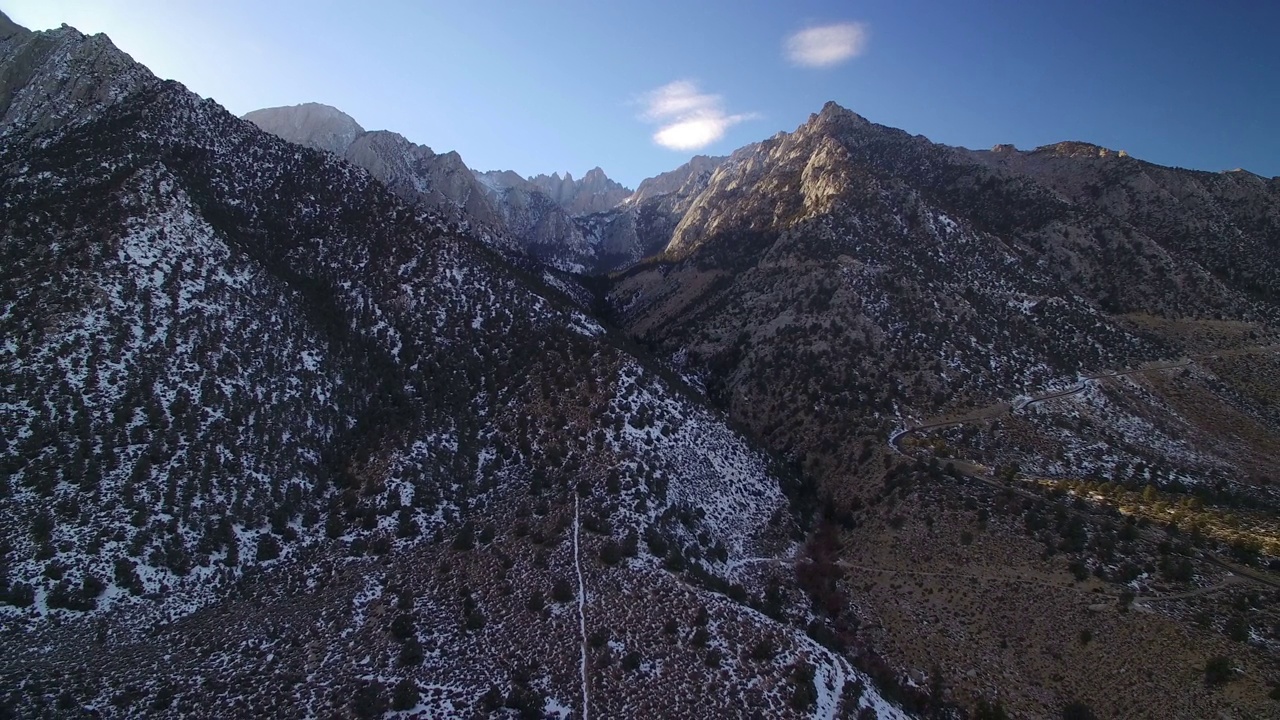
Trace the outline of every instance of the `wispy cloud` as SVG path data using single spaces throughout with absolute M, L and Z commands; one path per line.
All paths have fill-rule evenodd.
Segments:
M 791 35 L 785 40 L 784 47 L 787 58 L 793 63 L 801 66 L 818 68 L 836 65 L 864 53 L 869 39 L 869 29 L 865 23 L 849 22 L 807 28 Z
M 703 148 L 722 138 L 731 126 L 758 116 L 754 113 L 728 114 L 725 110 L 722 98 L 718 95 L 702 93 L 693 81 L 682 80 L 670 83 L 644 95 L 641 101 L 645 108 L 640 118 L 661 125 L 653 136 L 654 143 L 673 150 L 693 150 Z

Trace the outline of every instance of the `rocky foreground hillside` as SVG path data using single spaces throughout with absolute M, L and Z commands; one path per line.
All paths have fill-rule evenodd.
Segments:
M 800 527 L 785 498 L 799 481 L 736 433 L 687 386 L 535 277 L 515 268 L 481 242 L 334 155 L 285 142 L 137 66 L 101 36 L 86 37 L 66 27 L 45 34 L 9 30 L 0 48 L 9 107 L 0 148 L 3 243 L 3 444 L 0 702 L 16 717 L 305 716 L 377 717 L 394 710 L 418 717 L 523 716 L 737 716 L 744 706 L 770 716 L 901 715 L 876 690 L 785 572 L 767 582 L 737 570 L 755 558 L 787 557 Z
M 23 30 L 0 15 L 0 586 L 0 714 L 16 717 L 1187 717 L 1273 717 L 1280 705 L 1280 300 L 1280 180 L 1165 168 L 1082 142 L 970 152 L 875 124 L 832 102 L 798 128 L 719 158 L 698 157 L 629 191 L 595 170 L 581 178 L 474 172 L 460 160 L 314 104 L 233 116 L 175 83 L 160 81 L 101 36 Z

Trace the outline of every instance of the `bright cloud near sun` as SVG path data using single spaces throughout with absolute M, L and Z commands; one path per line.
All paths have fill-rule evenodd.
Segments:
M 670 83 L 646 94 L 642 100 L 645 109 L 641 116 L 644 120 L 661 124 L 653 136 L 654 143 L 673 150 L 694 150 L 702 148 L 722 138 L 731 126 L 756 117 L 755 113 L 729 114 L 725 111 L 722 98 L 718 95 L 702 93 L 694 82 L 683 80 Z
M 787 58 L 793 63 L 802 66 L 819 68 L 832 66 L 865 53 L 869 35 L 868 27 L 863 23 L 850 22 L 813 27 L 794 33 L 787 38 L 784 45 Z

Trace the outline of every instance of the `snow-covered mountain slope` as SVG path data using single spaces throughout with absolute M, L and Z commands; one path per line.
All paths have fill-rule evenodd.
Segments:
M 865 705 L 895 714 L 840 653 L 816 644 L 801 628 L 821 627 L 787 574 L 732 576 L 735 560 L 788 555 L 797 528 L 785 497 L 800 482 L 750 446 L 676 376 L 649 361 L 563 295 L 337 156 L 284 141 L 169 82 L 156 81 L 108 46 L 103 61 L 137 83 L 107 73 L 75 97 L 103 97 L 101 87 L 128 89 L 111 102 L 45 110 L 43 124 L 0 139 L 3 245 L 0 375 L 4 476 L 0 491 L 4 658 L 0 662 L 5 707 L 21 715 L 187 716 L 216 707 L 244 716 L 380 716 L 393 707 L 418 717 L 471 717 L 477 709 L 629 716 L 686 714 L 694 697 L 701 717 L 733 717 L 748 702 L 781 717 L 830 716 Z M 48 86 L 37 71 L 27 85 Z

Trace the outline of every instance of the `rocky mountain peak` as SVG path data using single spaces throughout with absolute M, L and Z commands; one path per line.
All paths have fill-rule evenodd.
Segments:
M 850 123 L 864 125 L 871 125 L 868 120 L 855 112 L 844 107 L 833 101 L 827 101 L 820 112 L 810 116 L 808 124 Z
M 1032 151 L 1034 153 L 1060 157 L 1086 158 L 1090 157 L 1105 158 L 1125 158 L 1130 156 L 1123 150 L 1117 151 L 1090 143 L 1078 141 L 1063 141 L 1056 143 L 1039 147 Z
M 7 40 L 16 35 L 21 35 L 30 34 L 29 30 L 15 23 L 0 9 L 0 41 Z
M 457 151 L 451 150 L 436 156 L 443 162 L 458 167 L 466 167 L 460 154 Z
M 763 142 L 738 150 L 719 166 L 675 229 L 666 251 L 670 257 L 685 257 L 709 238 L 743 232 L 775 231 L 825 211 L 840 197 L 853 192 L 855 175 L 878 170 L 890 175 L 905 167 L 921 171 L 933 161 L 924 147 L 930 143 L 894 129 L 876 125 L 834 102 L 830 102 L 791 133 L 782 132 Z
M 246 114 L 244 118 L 266 131 L 292 142 L 341 155 L 347 150 L 358 136 L 365 132 L 356 120 L 335 107 L 318 103 L 304 103 L 298 105 L 259 109 Z
M 60 126 L 81 123 L 100 110 L 118 103 L 141 88 L 158 81 L 149 71 L 113 45 L 105 34 L 87 36 L 66 24 L 56 30 L 33 32 L 21 27 L 5 16 L 0 22 L 0 104 L 0 135 L 29 136 Z
M 726 161 L 726 156 L 715 157 L 699 155 L 692 158 L 688 162 L 676 169 L 644 180 L 627 200 L 628 205 L 637 205 L 649 199 L 672 193 L 685 192 L 685 188 L 701 190 L 712 173 Z
M 631 190 L 610 179 L 601 168 L 597 166 L 588 171 L 582 179 L 576 181 L 568 171 L 561 177 L 558 172 L 549 175 L 542 174 L 531 177 L 528 181 L 560 205 L 571 215 L 584 215 L 607 211 L 620 203 L 631 195 Z

